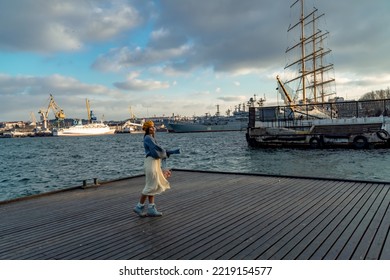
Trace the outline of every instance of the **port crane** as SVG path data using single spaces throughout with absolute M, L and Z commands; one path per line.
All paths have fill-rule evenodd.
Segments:
M 63 122 L 66 116 L 63 110 L 64 109 L 61 109 L 55 101 L 51 93 L 50 95 L 50 99 L 47 108 L 41 109 L 40 109 L 38 113 L 41 115 L 41 120 L 43 123 L 43 130 L 48 130 L 48 116 L 50 111 L 52 110 L 54 114 L 56 120 L 58 125 L 61 122 Z
M 97 120 L 97 118 L 94 114 L 92 110 L 90 108 L 90 102 L 87 98 L 86 100 L 87 115 L 88 117 L 88 123 L 91 123 Z

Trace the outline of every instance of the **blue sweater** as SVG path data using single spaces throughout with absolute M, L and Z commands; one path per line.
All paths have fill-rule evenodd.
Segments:
M 146 135 L 144 138 L 144 145 L 146 157 L 150 156 L 156 159 L 163 159 L 167 158 L 167 154 L 166 150 L 159 146 L 153 137 L 149 135 Z

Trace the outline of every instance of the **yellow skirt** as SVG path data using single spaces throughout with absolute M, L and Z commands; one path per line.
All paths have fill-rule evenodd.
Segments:
M 145 186 L 142 192 L 143 195 L 147 195 L 152 196 L 159 194 L 170 188 L 170 184 L 165 178 L 162 172 L 161 167 L 161 159 L 155 159 L 151 157 L 147 157 L 144 162 L 145 180 Z

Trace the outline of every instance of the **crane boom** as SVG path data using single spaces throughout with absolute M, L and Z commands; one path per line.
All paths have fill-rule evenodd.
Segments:
M 61 121 L 62 120 L 66 119 L 64 118 L 66 117 L 64 112 L 63 109 L 60 108 L 54 100 L 54 98 L 51 93 L 50 96 L 50 101 L 48 107 L 48 112 L 51 108 L 53 111 L 56 119 Z
M 91 121 L 91 114 L 89 101 L 90 100 L 86 99 L 86 104 L 87 114 L 87 118 L 89 124 Z
M 56 120 L 59 122 L 64 120 L 66 116 L 63 110 L 64 109 L 61 109 L 55 101 L 51 93 L 49 103 L 46 109 L 41 109 L 37 112 L 41 115 L 41 119 L 43 122 L 43 129 L 47 131 L 48 127 L 47 123 L 48 119 L 49 111 L 52 110 L 54 114 Z
M 88 123 L 92 123 L 92 122 L 97 120 L 97 119 L 94 114 L 92 110 L 90 108 L 90 102 L 87 98 L 86 101 L 87 114 L 88 118 Z
M 288 100 L 288 104 L 286 104 L 291 106 L 294 105 L 294 101 L 291 98 L 283 83 L 281 81 L 278 75 L 276 78 L 278 83 L 281 88 L 284 95 L 287 99 Z

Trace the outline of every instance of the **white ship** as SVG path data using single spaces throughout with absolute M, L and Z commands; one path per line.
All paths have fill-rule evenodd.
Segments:
M 77 124 L 68 128 L 53 130 L 53 136 L 88 136 L 95 135 L 114 134 L 115 130 L 116 129 L 112 129 L 107 125 L 102 122 L 97 122 L 86 124 L 82 124 L 81 120 L 79 120 Z
M 96 118 L 90 108 L 89 104 L 89 100 L 87 98 L 86 102 L 88 117 L 88 123 L 84 125 L 80 119 L 75 125 L 68 128 L 58 129 L 53 129 L 53 136 L 88 136 L 97 135 L 114 134 L 115 130 L 110 127 L 102 122 L 96 122 Z

